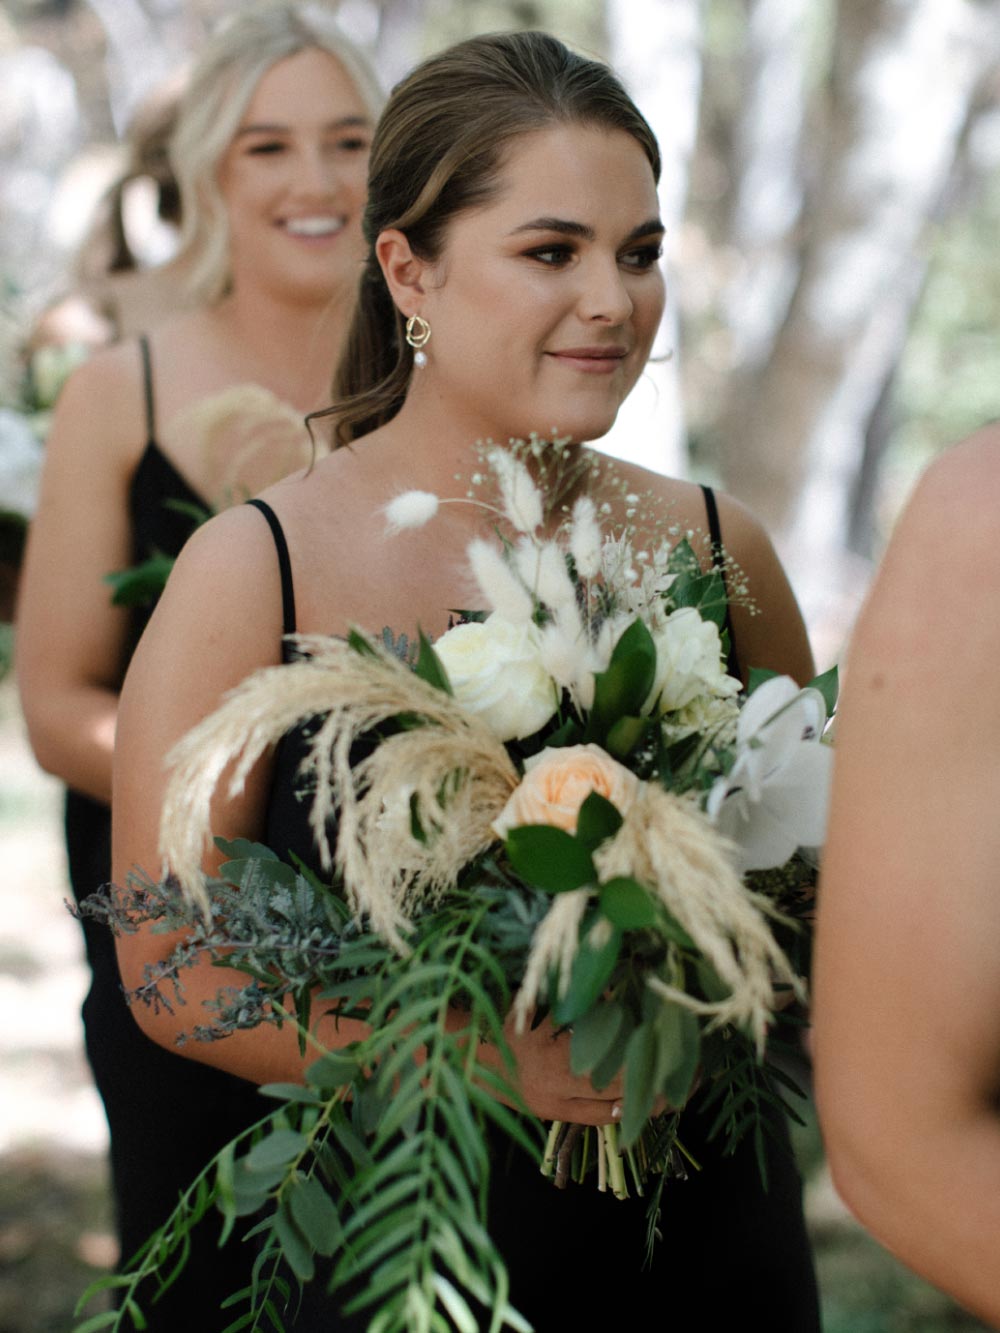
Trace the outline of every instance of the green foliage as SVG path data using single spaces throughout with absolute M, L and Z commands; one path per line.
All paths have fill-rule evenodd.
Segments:
M 585 734 L 586 741 L 601 744 L 606 740 L 609 730 L 623 718 L 639 714 L 653 686 L 656 666 L 656 649 L 649 630 L 638 618 L 623 633 L 615 646 L 607 669 L 594 676 L 594 698 Z

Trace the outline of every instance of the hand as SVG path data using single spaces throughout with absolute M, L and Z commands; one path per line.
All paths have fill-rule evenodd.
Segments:
M 523 1032 L 517 1032 L 513 1015 L 508 1015 L 504 1028 L 505 1038 L 516 1060 L 515 1082 L 525 1103 L 531 1111 L 542 1119 L 597 1126 L 615 1123 L 621 1116 L 622 1081 L 620 1075 L 598 1093 L 589 1078 L 572 1075 L 569 1062 L 570 1032 L 565 1028 L 559 1029 L 547 1018 L 534 1027 L 526 1026 Z M 480 1059 L 503 1072 L 500 1057 L 494 1048 L 484 1045 L 480 1049 Z

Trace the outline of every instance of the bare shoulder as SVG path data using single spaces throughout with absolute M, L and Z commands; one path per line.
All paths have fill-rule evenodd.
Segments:
M 852 661 L 886 662 L 897 676 L 905 663 L 934 670 L 939 660 L 953 676 L 959 662 L 971 669 L 977 661 L 989 671 L 1000 653 L 1000 542 L 997 535 L 996 513 L 1000 497 L 1000 426 L 980 431 L 941 455 L 923 474 L 898 521 L 858 623 L 852 650 Z M 962 642 L 962 653 L 955 654 L 955 642 Z
M 105 441 L 105 447 L 113 447 L 121 441 L 140 449 L 145 436 L 145 414 L 140 353 L 137 342 L 127 342 L 99 350 L 70 374 L 59 396 L 53 433 L 56 438 L 56 448 L 68 434 L 77 439 L 91 437 Z
M 941 454 L 923 473 L 899 521 L 886 556 L 895 562 L 902 558 L 929 566 L 943 561 L 952 566 L 959 560 L 984 568 L 1000 568 L 1000 543 L 997 539 L 996 513 L 1000 498 L 1000 423 L 983 429 Z

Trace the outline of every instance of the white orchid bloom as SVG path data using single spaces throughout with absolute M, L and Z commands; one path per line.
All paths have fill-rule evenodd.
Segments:
M 826 716 L 825 700 L 817 689 L 800 689 L 789 676 L 770 678 L 756 689 L 741 712 L 737 726 L 737 758 L 729 774 L 718 779 L 709 793 L 706 810 L 720 832 L 737 846 L 741 871 L 782 866 L 799 847 L 820 847 L 824 841 L 833 761 L 832 749 L 820 743 Z

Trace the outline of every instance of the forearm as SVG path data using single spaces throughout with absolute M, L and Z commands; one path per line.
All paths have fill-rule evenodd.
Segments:
M 97 686 L 82 685 L 41 693 L 22 680 L 22 702 L 31 745 L 41 767 L 59 778 L 70 787 L 102 802 L 111 803 L 112 765 L 118 704 L 118 692 Z
M 885 1116 L 880 1131 L 865 1132 L 863 1117 L 855 1111 L 842 1122 L 828 1108 L 824 1121 L 829 1160 L 838 1190 L 862 1224 L 903 1262 L 982 1319 L 1000 1328 L 1000 1121 L 993 1109 L 986 1105 L 963 1113 L 952 1110 L 917 1132 Z

